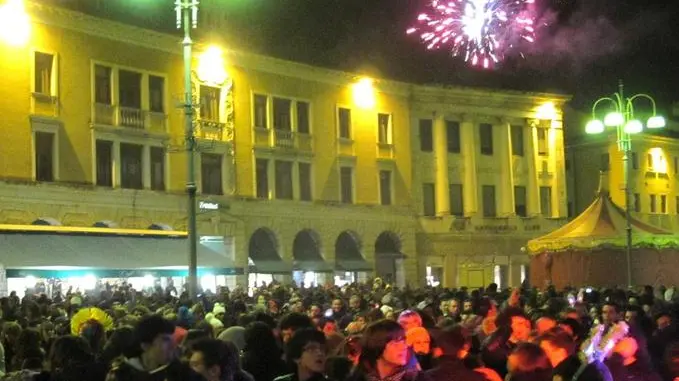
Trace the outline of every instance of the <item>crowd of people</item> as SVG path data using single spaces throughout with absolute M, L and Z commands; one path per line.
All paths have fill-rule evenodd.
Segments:
M 185 293 L 158 287 L 150 293 L 139 293 L 127 285 L 100 285 L 97 290 L 84 293 L 72 290 L 51 299 L 31 289 L 22 299 L 13 294 L 0 300 L 0 380 L 95 381 L 180 381 L 191 380 L 224 381 L 573 381 L 679 381 L 679 337 L 675 322 L 679 297 L 674 288 L 608 289 L 539 289 L 526 287 L 501 290 L 494 283 L 483 289 L 395 288 L 377 279 L 370 283 L 306 288 L 273 283 L 260 288 L 250 297 L 243 289 L 208 291 L 194 301 Z

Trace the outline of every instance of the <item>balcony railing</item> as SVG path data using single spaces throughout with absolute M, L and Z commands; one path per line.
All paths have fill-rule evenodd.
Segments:
M 295 144 L 293 132 L 288 130 L 273 129 L 274 137 L 273 141 L 274 147 L 278 148 L 289 149 L 295 149 Z
M 145 129 L 145 119 L 144 112 L 140 109 L 120 106 L 119 109 L 119 124 L 120 126 L 138 129 Z
M 295 132 L 295 131 L 276 129 L 269 129 L 254 127 L 254 145 L 257 147 L 272 148 L 286 150 L 295 150 L 301 152 L 313 153 L 313 136 L 309 134 Z
M 116 117 L 115 116 L 116 108 L 114 105 L 101 103 L 94 103 L 94 123 L 98 124 L 115 126 L 116 120 L 115 122 Z
M 339 138 L 338 143 L 338 154 L 341 156 L 355 156 L 354 147 L 354 141 L 350 139 Z
M 202 139 L 208 140 L 223 141 L 231 141 L 233 138 L 233 130 L 227 127 L 225 123 L 209 120 L 202 119 L 197 121 L 194 129 L 194 133 L 195 137 Z
M 93 108 L 93 123 L 99 125 L 129 128 L 129 129 L 142 130 L 147 129 L 154 132 L 163 133 L 167 133 L 167 114 L 160 112 L 151 112 L 137 108 L 131 107 L 125 107 L 102 103 L 94 103 Z
M 378 143 L 377 146 L 377 155 L 378 159 L 393 159 L 394 157 L 394 149 L 393 144 L 383 143 Z

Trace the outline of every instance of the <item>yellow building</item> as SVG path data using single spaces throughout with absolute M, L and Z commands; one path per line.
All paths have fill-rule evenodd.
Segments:
M 646 131 L 632 136 L 632 154 L 630 160 L 630 206 L 635 217 L 656 226 L 675 231 L 679 229 L 679 186 L 677 182 L 679 174 L 679 125 L 668 118 L 667 127 L 658 131 Z M 592 115 L 568 109 L 566 116 L 568 121 L 567 138 L 567 175 L 569 186 L 568 198 L 572 216 L 576 216 L 586 209 L 594 199 L 599 185 L 599 172 L 607 172 L 607 184 L 612 200 L 621 207 L 625 207 L 623 153 L 618 150 L 615 131 L 611 130 L 608 134 L 594 135 L 586 135 L 584 126 Z M 679 116 L 676 112 L 674 117 Z
M 494 282 L 502 287 L 519 285 L 526 278 L 528 259 L 523 249 L 528 240 L 554 230 L 563 223 L 566 212 L 566 189 L 563 144 L 563 105 L 569 98 L 552 94 L 538 94 L 471 89 L 416 87 L 413 91 L 413 101 L 411 117 L 414 167 L 413 190 L 420 215 L 421 231 L 418 237 L 419 262 L 430 278 L 441 278 L 445 286 L 479 287 Z
M 226 50 L 223 56 L 227 77 L 216 83 L 201 75 L 201 60 L 195 59 L 193 82 L 197 116 L 194 124 L 199 148 L 196 161 L 199 206 L 198 229 L 202 245 L 223 256 L 223 267 L 230 269 L 216 282 L 231 285 L 272 279 L 321 282 L 358 280 L 375 274 L 399 283 L 423 284 L 427 267 L 451 266 L 443 283 L 453 286 L 463 268 L 470 274 L 458 284 L 478 285 L 477 269 L 490 270 L 480 279 L 487 284 L 495 264 L 513 264 L 526 240 L 551 230 L 556 222 L 549 220 L 565 214 L 560 108 L 565 98 L 558 96 L 416 86 L 313 67 L 245 52 Z M 25 2 L 31 27 L 25 42 L 14 32 L 1 41 L 3 85 L 0 89 L 0 199 L 0 225 L 49 225 L 178 231 L 186 230 L 186 158 L 182 109 L 183 71 L 179 38 L 56 7 Z M 460 122 L 462 156 L 445 155 L 434 161 L 432 153 L 420 152 L 422 120 L 432 118 L 432 112 L 438 113 L 429 130 L 440 135 L 444 118 Z M 96 251 L 92 253 L 86 260 L 31 252 L 25 256 L 45 256 L 44 267 L 100 268 Z M 463 218 L 452 217 L 440 192 L 450 184 L 464 184 Z M 417 216 L 427 198 L 422 193 L 424 183 L 436 183 L 435 219 Z M 525 156 L 510 156 L 509 126 L 521 126 Z M 496 185 L 497 214 L 483 217 L 483 193 L 486 185 Z M 515 196 L 509 191 L 524 186 L 522 218 L 512 217 Z M 479 148 L 488 127 L 498 154 L 486 157 Z M 0 259 L 8 269 L 27 269 L 22 257 Z M 549 186 L 548 201 L 541 209 L 538 193 Z M 138 267 L 154 267 L 153 258 L 144 258 Z M 447 142 L 436 135 L 436 153 Z M 212 261 L 199 257 L 199 266 Z M 208 50 L 199 44 L 197 55 Z M 547 155 L 536 154 L 543 145 Z

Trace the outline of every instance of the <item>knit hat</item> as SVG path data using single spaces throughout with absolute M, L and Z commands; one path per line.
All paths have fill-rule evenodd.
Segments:
M 226 310 L 223 304 L 219 303 L 215 303 L 212 313 L 215 315 L 221 314 L 225 314 L 226 312 Z

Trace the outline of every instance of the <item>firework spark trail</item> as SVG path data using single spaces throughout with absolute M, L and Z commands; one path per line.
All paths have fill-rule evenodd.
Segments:
M 419 33 L 419 37 L 428 49 L 438 49 L 449 46 L 453 56 L 463 57 L 465 61 L 474 66 L 481 66 L 486 69 L 498 63 L 521 40 L 531 43 L 535 41 L 534 18 L 532 10 L 533 0 L 428 0 L 429 11 L 420 13 L 417 19 L 419 25 L 408 29 L 407 34 Z

